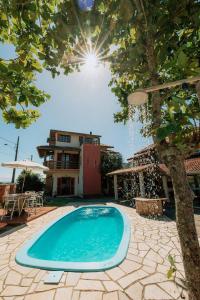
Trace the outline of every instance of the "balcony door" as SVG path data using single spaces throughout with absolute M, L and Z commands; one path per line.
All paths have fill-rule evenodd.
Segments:
M 58 153 L 57 156 L 57 160 L 58 160 L 57 164 L 58 166 L 56 167 L 63 169 L 65 169 L 69 167 L 70 155 L 66 153 Z
M 58 153 L 57 156 L 57 168 L 66 169 L 77 169 L 79 166 L 79 154 L 60 153 Z
M 57 179 L 57 195 L 61 196 L 64 195 L 74 195 L 75 193 L 75 178 L 71 177 L 61 177 Z

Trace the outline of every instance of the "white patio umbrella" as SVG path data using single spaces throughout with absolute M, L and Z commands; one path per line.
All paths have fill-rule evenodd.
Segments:
M 21 160 L 19 161 L 13 161 L 2 163 L 1 164 L 2 167 L 6 167 L 16 169 L 22 169 L 26 171 L 32 171 L 32 170 L 36 172 L 41 172 L 50 170 L 49 169 L 49 168 L 44 166 L 41 164 L 28 160 Z M 23 191 L 25 179 L 26 174 L 25 174 L 22 186 L 22 191 Z

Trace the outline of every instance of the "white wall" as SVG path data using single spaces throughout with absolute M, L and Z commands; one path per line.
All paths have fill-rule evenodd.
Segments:
M 80 147 L 79 136 L 77 135 L 71 135 L 71 141 L 70 143 L 62 142 L 56 140 L 56 146 L 63 146 L 76 147 Z
M 57 193 L 57 179 L 60 177 L 71 177 L 75 178 L 75 195 L 80 196 L 82 195 L 82 189 L 83 191 L 82 184 L 82 180 L 80 180 L 80 177 L 79 170 L 72 170 L 74 171 L 57 172 L 53 174 L 52 173 L 53 181 L 53 195 L 56 195 Z

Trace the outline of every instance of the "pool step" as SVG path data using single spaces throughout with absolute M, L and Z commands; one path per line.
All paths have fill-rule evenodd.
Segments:
M 51 273 L 50 271 L 46 277 L 45 276 L 44 283 L 47 284 L 57 284 L 59 283 L 64 272 L 62 271 L 51 271 Z

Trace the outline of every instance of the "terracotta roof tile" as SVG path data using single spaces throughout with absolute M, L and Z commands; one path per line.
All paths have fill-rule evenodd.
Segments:
M 161 172 L 162 172 L 169 176 L 169 170 L 165 164 L 158 164 L 160 165 L 152 164 L 145 164 L 147 165 L 143 165 L 135 167 L 131 167 L 129 168 L 116 170 L 107 174 L 108 175 L 115 175 L 132 173 L 136 173 L 158 166 Z M 189 175 L 200 174 L 200 157 L 198 157 L 196 158 L 188 159 L 185 161 L 186 173 Z
M 185 165 L 187 174 L 200 174 L 200 157 L 195 158 L 189 159 L 185 161 Z

